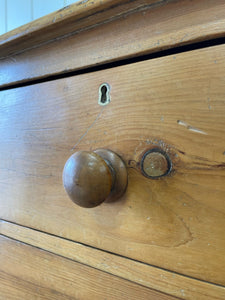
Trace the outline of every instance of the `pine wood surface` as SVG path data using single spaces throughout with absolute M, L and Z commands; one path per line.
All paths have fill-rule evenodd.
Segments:
M 87 265 L 108 273 L 128 280 L 149 288 L 160 291 L 167 294 L 175 296 L 182 299 L 214 300 L 218 299 L 223 300 L 225 297 L 225 288 L 223 287 L 198 280 L 152 266 L 148 265 L 116 255 L 109 253 L 61 238 L 15 224 L 3 221 L 0 221 L 0 234 L 50 252 L 73 260 Z
M 0 218 L 70 239 L 159 267 L 218 284 L 224 284 L 225 272 L 224 210 L 225 188 L 224 184 L 225 166 L 225 125 L 225 96 L 225 45 L 209 48 L 151 60 L 107 70 L 6 91 L 0 92 L 0 142 L 1 146 L 0 201 Z M 92 150 L 98 148 L 107 148 L 117 153 L 125 160 L 129 174 L 127 192 L 120 201 L 113 203 L 105 203 L 93 209 L 86 209 L 76 206 L 67 197 L 62 185 L 62 172 L 65 162 L 72 153 L 79 150 Z M 139 166 L 142 154 L 150 148 L 158 146 L 167 151 L 173 162 L 173 171 L 169 176 L 156 180 L 148 179 L 141 174 Z M 111 85 L 111 103 L 105 107 L 98 106 L 98 88 L 104 81 Z
M 68 300 L 76 299 L 83 300 L 94 299 L 99 300 L 103 299 L 116 300 L 120 299 L 167 300 L 178 299 L 171 296 L 163 294 L 139 285 L 84 265 L 39 249 L 35 248 L 1 236 L 0 238 L 0 300 L 16 300 L 45 299 Z
M 108 0 L 83 1 L 42 18 L 2 36 L 0 48 L 0 87 L 46 77 L 56 74 L 62 74 L 106 63 L 151 53 L 180 46 L 222 37 L 225 37 L 225 2 L 221 0 L 199 0 L 191 1 L 187 0 L 171 1 L 144 0 L 128 1 Z
M 79 31 L 85 30 L 87 28 L 98 25 L 99 21 L 100 23 L 107 22 L 108 17 L 114 18 L 127 13 L 132 12 L 136 9 L 142 9 L 148 5 L 161 5 L 166 3 L 168 1 L 150 0 L 146 1 L 140 0 L 129 1 L 113 0 L 93 0 L 95 1 L 86 0 L 74 3 L 21 26 L 0 36 L 1 55 L 9 55 L 33 46 L 47 42 L 56 38 Z

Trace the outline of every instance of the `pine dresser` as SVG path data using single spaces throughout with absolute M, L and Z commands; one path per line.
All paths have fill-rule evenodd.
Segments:
M 84 0 L 0 36 L 0 267 L 0 299 L 6 300 L 11 299 L 129 299 L 191 299 L 225 299 L 225 11 L 225 0 L 170 0 Z

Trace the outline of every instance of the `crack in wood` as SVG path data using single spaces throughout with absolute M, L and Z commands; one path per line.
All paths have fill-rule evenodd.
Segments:
M 89 131 L 95 124 L 99 119 L 101 116 L 105 108 L 106 107 L 103 107 L 100 112 L 97 116 L 96 118 L 88 128 L 85 132 L 79 139 L 76 143 L 71 150 L 72 151 L 74 150 L 83 139 L 88 133 Z

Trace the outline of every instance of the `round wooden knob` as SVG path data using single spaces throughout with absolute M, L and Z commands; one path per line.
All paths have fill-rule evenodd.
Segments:
M 73 202 L 80 206 L 88 208 L 95 207 L 106 201 L 113 201 L 121 197 L 126 190 L 127 182 L 127 172 L 125 164 L 118 155 L 111 151 L 103 149 L 98 149 L 93 152 L 85 151 L 80 151 L 73 154 L 66 163 L 63 172 L 63 182 L 65 190 Z

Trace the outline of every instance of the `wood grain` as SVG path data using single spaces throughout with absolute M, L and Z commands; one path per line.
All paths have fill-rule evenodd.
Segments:
M 218 284 L 225 284 L 225 238 L 224 234 L 225 164 L 225 117 L 225 75 L 225 45 L 142 62 L 117 68 L 6 91 L 0 92 L 0 142 L 1 146 L 0 201 L 0 218 L 83 243 L 166 269 Z M 107 148 L 119 154 L 125 161 L 128 169 L 129 179 L 127 191 L 121 201 L 109 204 L 105 203 L 96 208 L 90 209 L 79 208 L 68 199 L 62 185 L 62 172 L 65 162 L 74 151 L 83 150 L 93 150 L 97 148 Z M 173 172 L 168 176 L 155 181 L 142 176 L 139 166 L 143 153 L 155 146 L 161 147 L 171 157 L 173 164 Z M 102 107 L 98 105 L 98 88 L 103 82 L 108 82 L 111 87 L 111 101 L 109 105 Z
M 122 14 L 124 5 L 118 0 L 104 0 L 102 1 L 98 0 L 92 1 L 86 0 L 88 1 L 80 1 L 67 6 L 60 9 L 10 31 L 0 36 L 1 56 L 7 55 L 6 56 L 31 47 L 68 34 L 74 31 L 79 31 L 83 30 L 87 27 L 95 24 L 100 21 L 106 21 L 106 12 L 111 11 L 111 13 L 115 12 L 115 7 L 120 6 Z M 151 0 L 151 2 L 157 2 L 157 0 Z
M 158 268 L 138 262 L 93 248 L 77 243 L 28 228 L 11 223 L 2 221 L 0 221 L 0 233 L 6 236 L 45 250 L 90 266 L 100 270 L 106 272 L 142 285 L 149 288 L 184 299 L 194 300 L 192 299 L 205 300 L 218 299 L 223 300 L 225 297 L 225 288 L 220 286 L 207 283 Z
M 2 46 L 0 46 L 0 86 L 6 86 L 11 84 L 49 76 L 55 74 L 62 74 L 105 63 L 147 54 L 174 47 L 217 38 L 225 36 L 225 4 L 223 0 L 199 0 L 191 1 L 187 0 L 173 1 L 140 0 L 134 1 L 98 0 L 100 1 L 86 1 L 82 4 L 77 4 L 30 24 L 21 29 L 2 37 Z
M 91 268 L 75 262 L 47 252 L 9 239 L 4 237 L 0 237 L 0 292 L 0 299 L 26 300 L 35 299 L 96 299 L 140 299 L 171 300 L 176 298 L 149 289 L 145 287 L 132 283 L 128 281 Z

